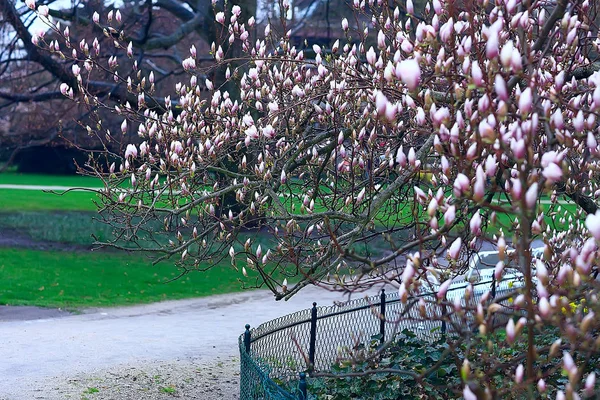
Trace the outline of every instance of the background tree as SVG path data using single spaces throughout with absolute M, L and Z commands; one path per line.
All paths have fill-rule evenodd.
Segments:
M 227 32 L 209 45 L 216 64 L 205 70 L 197 64 L 202 55 L 195 47 L 181 63 L 190 78 L 176 85 L 174 98 L 155 99 L 148 72 L 117 76 L 137 102 L 108 108 L 122 117 L 122 130 L 136 129 L 143 143 L 130 145 L 107 170 L 92 162 L 90 168 L 107 186 L 99 192 L 102 218 L 118 232 L 114 241 L 103 244 L 121 248 L 125 240 L 139 251 L 156 251 L 158 260 L 173 259 L 183 273 L 199 268 L 201 263 L 229 257 L 242 274 L 253 268 L 277 299 L 289 298 L 307 285 L 316 284 L 353 292 L 377 283 L 394 284 L 405 303 L 413 295 L 434 292 L 436 296 L 415 303 L 423 320 L 445 321 L 458 336 L 447 337 L 445 356 L 460 365 L 460 383 L 449 388 L 468 399 L 545 396 L 546 391 L 560 399 L 594 393 L 599 319 L 597 267 L 600 215 L 597 211 L 598 183 L 598 111 L 600 107 L 600 75 L 594 58 L 598 45 L 594 5 L 587 1 L 470 3 L 431 1 L 419 15 L 410 0 L 401 6 L 372 1 L 354 3 L 355 18 L 340 21 L 344 35 L 329 46 L 292 44 L 286 18 L 290 4 L 280 3 L 281 19 L 264 27 L 264 40 L 253 31 L 257 23 L 238 6 L 214 11 L 218 31 Z M 89 87 L 90 75 L 117 71 L 117 64 L 85 53 L 86 42 L 67 50 L 68 34 L 56 28 L 61 44 L 34 37 L 39 47 L 74 61 L 73 79 L 61 83 L 60 92 L 90 109 L 106 106 Z M 448 302 L 446 294 L 453 281 L 464 273 L 472 254 L 486 245 L 498 249 L 500 260 L 494 267 L 495 284 L 506 274 L 522 282 L 506 297 L 496 298 L 490 293 L 474 303 L 472 283 L 465 283 L 464 296 Z M 105 132 L 99 120 L 85 128 L 101 137 Z M 532 256 L 533 241 L 543 242 L 543 256 Z M 128 41 L 113 37 L 121 51 L 128 52 Z M 113 17 L 96 21 L 113 27 L 120 23 Z M 429 370 L 412 375 L 422 385 Z M 230 60 L 230 44 L 241 50 Z M 523 352 L 507 358 L 504 351 Z M 547 343 L 549 331 L 557 341 Z M 234 194 L 236 204 L 224 200 Z
M 10 162 L 19 161 L 21 168 L 46 171 L 56 163 L 57 171 L 74 170 L 72 159 L 76 152 L 63 150 L 71 145 L 87 148 L 100 148 L 101 141 L 78 128 L 81 123 L 89 124 L 91 113 L 99 113 L 105 127 L 112 132 L 119 131 L 119 123 L 112 115 L 99 108 L 91 110 L 66 102 L 59 89 L 60 83 L 67 82 L 76 89 L 76 79 L 71 70 L 72 60 L 52 56 L 36 48 L 31 42 L 32 34 L 49 29 L 22 1 L 4 0 L 0 4 L 0 26 L 2 41 L 0 48 L 0 158 Z M 99 52 L 96 59 L 107 61 L 111 56 L 121 66 L 117 71 L 123 76 L 132 74 L 132 66 L 123 64 L 125 54 L 115 48 L 112 37 L 123 33 L 123 44 L 132 43 L 138 71 L 153 71 L 155 93 L 159 96 L 172 88 L 184 72 L 181 63 L 193 43 L 203 56 L 196 59 L 198 68 L 210 66 L 214 61 L 208 54 L 210 44 L 227 33 L 214 27 L 213 1 L 197 1 L 162 0 L 157 2 L 139 1 L 124 1 L 119 10 L 119 21 L 107 37 L 102 33 L 107 24 L 94 24 L 93 18 L 94 11 L 106 16 L 111 9 L 116 19 L 116 6 L 99 1 L 73 2 L 69 5 L 51 0 L 38 2 L 53 20 L 68 28 L 71 43 L 75 46 L 85 39 L 90 47 L 97 36 Z M 330 0 L 325 1 L 309 0 L 294 5 L 295 14 L 285 21 L 297 39 L 302 35 L 324 40 L 324 32 L 332 32 L 327 21 L 329 14 L 339 15 L 332 10 L 347 10 L 342 1 Z M 116 82 L 100 71 L 96 71 L 86 81 L 86 89 L 104 104 L 135 103 L 137 99 L 128 97 L 125 82 Z M 257 4 L 256 0 L 238 2 L 247 14 L 260 16 L 256 24 L 261 25 L 274 16 L 274 3 Z M 119 148 L 121 140 L 113 137 L 111 149 Z M 36 153 L 29 157 L 24 149 L 35 147 Z M 221 9 L 232 5 L 217 1 L 216 8 Z M 128 132 L 127 143 L 133 140 L 132 132 Z M 47 40 L 57 39 L 49 31 Z M 50 147 L 50 150 L 40 150 L 40 146 Z M 40 159 L 45 160 L 44 165 L 37 165 Z

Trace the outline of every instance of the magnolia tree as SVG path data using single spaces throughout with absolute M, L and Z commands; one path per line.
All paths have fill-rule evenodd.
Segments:
M 255 36 L 254 18 L 236 6 L 214 11 L 223 41 L 211 44 L 216 66 L 200 70 L 194 46 L 182 64 L 189 76 L 157 105 L 152 90 L 152 71 L 138 69 L 134 61 L 132 76 L 116 76 L 139 101 L 110 108 L 122 118 L 123 131 L 133 124 L 141 138 L 121 153 L 108 155 L 110 168 L 104 171 L 92 159 L 89 172 L 103 179 L 106 187 L 99 192 L 101 217 L 115 228 L 115 239 L 103 245 L 157 253 L 157 260 L 171 259 L 184 272 L 202 269 L 227 257 L 242 274 L 255 276 L 280 299 L 291 297 L 308 284 L 316 284 L 353 292 L 381 282 L 394 285 L 405 303 L 417 294 L 434 291 L 436 297 L 417 303 L 423 318 L 447 321 L 460 339 L 449 338 L 445 356 L 456 359 L 462 384 L 451 389 L 468 399 L 553 396 L 570 399 L 596 394 L 594 364 L 600 355 L 597 265 L 600 218 L 595 199 L 600 195 L 597 134 L 600 105 L 600 75 L 594 58 L 598 45 L 594 5 L 587 1 L 492 1 L 460 2 L 435 0 L 417 11 L 410 0 L 398 7 L 383 1 L 356 1 L 353 6 L 357 18 L 340 21 L 344 34 L 329 49 L 309 44 L 304 49 L 291 45 L 285 19 L 274 29 L 268 24 Z M 468 302 L 474 288 L 468 283 L 462 299 L 447 301 L 447 292 L 454 278 L 464 273 L 473 254 L 484 247 L 498 249 L 500 261 L 493 268 L 496 282 L 509 272 L 522 281 L 509 295 Z M 69 36 L 56 28 L 62 42 L 33 38 L 37 45 L 61 57 L 70 58 L 78 87 L 62 84 L 63 95 L 96 107 L 99 101 L 86 91 L 86 79 L 97 70 L 115 70 L 115 61 L 96 62 L 94 44 L 69 45 Z M 131 58 L 135 51 L 111 25 L 118 16 L 92 16 Z M 444 306 L 444 314 L 427 313 L 428 302 Z M 517 317 L 498 324 L 497 313 L 518 313 Z M 543 256 L 532 257 L 533 241 L 544 246 Z M 100 120 L 87 131 L 104 134 Z M 427 372 L 412 373 L 422 386 Z M 507 359 L 504 354 L 512 348 L 523 352 Z M 483 340 L 483 348 L 470 344 Z

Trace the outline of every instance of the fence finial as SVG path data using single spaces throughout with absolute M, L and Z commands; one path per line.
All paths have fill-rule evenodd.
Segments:
M 245 349 L 248 354 L 250 351 L 251 332 L 250 331 L 250 324 L 246 324 L 245 326 L 244 339 Z

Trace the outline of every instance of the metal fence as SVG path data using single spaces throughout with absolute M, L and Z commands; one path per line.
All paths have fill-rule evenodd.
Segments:
M 341 305 L 319 307 L 313 302 L 313 307 L 266 322 L 252 329 L 246 324 L 246 331 L 239 338 L 241 361 L 240 388 L 240 399 L 275 400 L 293 399 L 307 400 L 312 398 L 306 390 L 306 373 L 314 371 L 329 371 L 334 363 L 360 344 L 368 344 L 374 336 L 382 342 L 405 329 L 409 329 L 425 340 L 433 339 L 453 330 L 452 319 L 445 319 L 446 307 L 434 301 L 434 293 L 409 298 L 404 304 L 396 292 L 389 294 L 382 290 L 381 295 L 353 300 Z M 490 298 L 511 292 L 520 285 L 516 282 L 502 281 L 499 285 L 491 281 L 475 284 L 471 302 L 478 302 L 484 294 L 490 292 Z M 446 294 L 451 304 L 457 296 L 464 304 L 464 295 L 467 282 L 455 282 Z M 427 299 L 427 319 L 420 315 L 418 303 L 421 298 Z

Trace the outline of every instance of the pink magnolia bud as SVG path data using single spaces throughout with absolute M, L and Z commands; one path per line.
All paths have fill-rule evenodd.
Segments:
M 416 59 L 406 59 L 397 64 L 396 69 L 396 76 L 412 91 L 417 89 L 421 78 L 421 72 L 419 64 Z
M 224 12 L 218 12 L 215 16 L 216 21 L 221 24 L 223 24 L 225 20 L 225 16 Z
M 594 395 L 594 391 L 596 380 L 596 376 L 595 372 L 591 372 L 587 377 L 585 381 L 584 389 L 585 395 L 591 397 Z
M 380 91 L 376 91 L 375 96 L 375 102 L 376 110 L 378 115 L 381 116 L 385 115 L 386 109 L 388 105 L 389 102 L 386 96 Z
M 548 166 L 547 166 L 543 169 L 542 174 L 547 180 L 550 184 L 555 183 L 561 180 L 563 174 L 562 170 L 557 164 L 553 163 L 549 163 Z
M 413 1 L 411 0 L 407 0 L 406 3 L 406 13 L 409 15 L 413 15 L 414 13 L 414 8 Z
M 481 233 L 481 218 L 479 210 L 473 215 L 473 216 L 470 221 L 470 229 L 472 234 L 478 237 Z
M 582 319 L 581 326 L 581 331 L 585 333 L 589 332 L 588 331 L 595 319 L 595 314 L 592 310 Z
M 546 297 L 543 297 L 539 299 L 538 307 L 540 314 L 543 318 L 547 318 L 551 314 L 552 310 L 550 305 Z
M 47 5 L 40 5 L 38 8 L 38 12 L 40 16 L 47 17 L 49 14 L 49 9 Z
M 404 283 L 403 282 L 400 286 L 398 294 L 399 294 L 399 299 L 400 299 L 402 303 L 406 303 L 406 302 L 408 298 L 408 292 L 406 287 Z
M 500 237 L 497 242 L 497 246 L 500 260 L 504 260 L 506 248 L 506 242 L 504 236 L 500 236 Z
M 183 60 L 182 65 L 185 71 L 186 69 L 186 71 L 197 68 L 196 67 L 196 64 L 194 59 L 190 57 Z
M 262 257 L 262 249 L 260 244 L 259 244 L 256 251 L 256 255 L 257 259 L 261 259 Z
M 444 43 L 449 43 L 453 33 L 454 33 L 454 20 L 453 18 L 449 18 L 449 20 L 441 26 L 439 32 L 441 41 Z
M 444 222 L 446 226 L 447 226 L 451 225 L 455 218 L 456 207 L 453 205 L 449 207 L 448 208 L 444 215 Z
M 478 165 L 476 173 L 476 178 L 473 187 L 473 199 L 478 202 L 480 202 L 483 200 L 485 193 L 485 175 L 481 166 L 482 165 Z
M 506 333 L 506 339 L 509 344 L 510 344 L 514 343 L 516 336 L 516 330 L 514 322 L 512 318 L 510 318 L 507 324 L 505 329 Z
M 519 364 L 515 372 L 515 381 L 518 385 L 519 384 L 523 381 L 524 372 L 524 368 L 522 364 Z
M 64 94 L 62 95 L 67 96 L 69 89 L 69 88 L 68 84 L 64 83 L 61 83 L 60 88 L 61 94 Z
M 348 20 L 345 18 L 344 18 L 341 23 L 342 29 L 345 31 L 347 31 L 349 26 L 348 24 Z
M 427 196 L 423 190 L 416 186 L 413 188 L 418 201 L 421 203 L 423 203 L 427 198 Z
M 378 48 L 383 49 L 387 48 L 386 47 L 386 38 L 385 33 L 381 30 L 378 32 L 377 39 Z
M 546 284 L 548 283 L 548 271 L 545 265 L 541 260 L 537 259 L 536 260 L 536 274 L 541 283 Z
M 498 33 L 496 29 L 492 27 L 490 30 L 490 35 L 488 38 L 486 45 L 486 56 L 489 60 L 493 59 L 497 57 L 499 53 L 499 40 Z
M 596 240 L 600 240 L 600 210 L 593 214 L 588 214 L 586 218 L 585 223 L 586 227 L 592 235 Z
M 518 102 L 518 107 L 521 114 L 522 115 L 526 115 L 530 113 L 532 109 L 533 101 L 531 88 L 528 87 L 522 92 Z
M 485 161 L 485 168 L 486 174 L 488 177 L 492 177 L 496 174 L 497 166 L 496 157 L 493 155 L 488 155 L 488 156 Z
M 537 383 L 537 387 L 538 391 L 542 393 L 546 391 L 547 388 L 546 383 L 544 380 L 545 379 L 539 379 L 539 381 Z
M 513 140 L 511 143 L 511 149 L 515 158 L 518 160 L 522 160 L 526 157 L 527 153 L 527 148 L 523 139 L 518 139 L 520 140 Z
M 286 183 L 287 182 L 287 178 L 285 170 L 282 170 L 280 180 L 282 185 Z
M 579 110 L 576 116 L 573 120 L 573 125 L 577 133 L 581 133 L 583 130 L 585 126 L 585 121 L 584 116 L 582 110 Z
M 566 371 L 570 374 L 573 371 L 577 369 L 577 368 L 572 357 L 569 352 L 565 351 L 563 353 L 563 366 Z
M 557 109 L 552 115 L 551 117 L 551 121 L 555 128 L 559 129 L 563 129 L 565 126 L 562 111 L 561 109 Z
M 411 147 L 408 152 L 408 156 L 407 159 L 409 164 L 414 167 L 418 167 L 419 164 L 420 166 L 420 161 L 416 159 L 416 153 L 413 147 Z
M 501 51 L 500 55 L 500 59 L 503 66 L 508 69 L 510 68 L 511 64 L 512 55 L 515 51 L 514 46 L 512 40 L 508 40 L 504 45 Z
M 122 17 L 120 11 L 121 10 L 117 10 L 115 13 L 115 21 L 116 19 L 117 23 L 121 23 L 122 19 Z
M 35 10 L 36 4 L 35 5 L 35 0 L 26 0 L 25 3 L 27 7 L 33 10 Z
M 356 201 L 357 204 L 359 204 L 364 200 L 366 189 L 364 186 L 357 196 Z
M 538 186 L 537 182 L 536 182 L 531 185 L 527 191 L 525 196 L 526 204 L 527 208 L 531 210 L 534 209 L 537 201 L 538 191 Z
M 591 153 L 593 154 L 596 152 L 597 146 L 597 142 L 594 135 L 590 130 L 587 135 L 586 141 L 586 145 Z
M 477 395 L 472 392 L 468 385 L 465 385 L 464 389 L 463 390 L 463 394 L 464 400 L 478 400 Z
M 439 300 L 443 300 L 445 297 L 451 283 L 452 283 L 452 279 L 449 279 L 447 280 L 441 284 L 436 295 Z
M 478 61 L 474 61 L 471 66 L 471 75 L 476 86 L 480 87 L 484 84 L 482 71 L 477 62 Z
M 407 264 L 404 270 L 401 278 L 401 282 L 406 285 L 410 285 L 411 282 L 416 272 L 412 261 L 408 260 L 407 259 Z
M 495 266 L 494 275 L 496 281 L 500 281 L 501 280 L 504 268 L 505 265 L 503 261 L 499 261 Z
M 453 242 L 447 252 L 447 254 L 451 259 L 456 260 L 459 256 L 462 244 L 462 241 L 460 237 Z
M 396 157 L 396 162 L 400 167 L 404 167 L 406 165 L 407 161 L 406 155 L 405 155 L 403 150 L 403 146 L 400 146 L 397 152 Z
M 99 23 L 99 19 L 100 17 L 98 12 L 94 12 L 92 18 L 94 23 L 98 24 Z
M 126 148 L 125 157 L 126 159 L 131 158 L 129 157 L 136 158 L 138 154 L 138 152 L 136 146 L 132 144 L 128 144 Z
M 429 204 L 427 209 L 427 213 L 430 217 L 434 217 L 439 207 L 438 201 L 434 198 L 432 198 Z
M 465 175 L 461 173 L 460 172 L 455 180 L 454 185 L 453 183 L 454 195 L 457 197 L 459 197 L 464 193 L 468 191 L 470 187 L 470 183 L 469 178 Z
M 367 62 L 371 65 L 375 65 L 375 64 L 377 60 L 377 55 L 373 47 L 370 47 L 366 54 L 366 58 Z
M 498 98 L 504 101 L 508 101 L 509 99 L 508 91 L 505 80 L 504 79 L 500 74 L 497 74 L 495 78 L 494 87 L 495 92 L 498 96 Z

